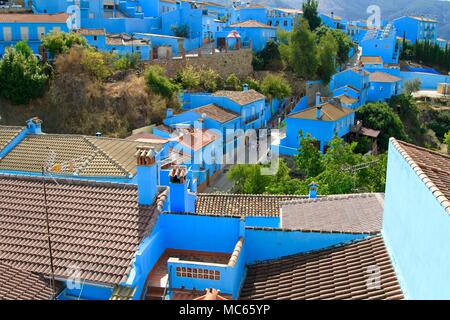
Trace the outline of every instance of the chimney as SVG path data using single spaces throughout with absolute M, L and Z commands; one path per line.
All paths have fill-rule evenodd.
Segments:
M 95 136 L 96 134 L 96 137 L 101 137 L 102 135 L 102 133 L 100 132 L 96 132 Z
M 247 84 L 243 84 L 243 91 L 245 92 L 249 90 L 249 85 Z
M 334 13 L 335 12 L 331 11 L 331 18 L 334 19 Z
M 171 108 L 167 108 L 166 113 L 166 118 L 171 118 L 173 115 L 173 109 Z
M 309 199 L 316 199 L 317 197 L 317 185 L 314 181 L 309 184 Z
M 42 134 L 41 123 L 42 125 L 42 120 L 41 120 L 37 117 L 33 117 L 26 122 L 27 126 L 27 132 L 30 134 Z
M 145 146 L 138 146 L 136 154 L 137 162 L 137 174 L 136 174 L 138 190 L 138 201 L 139 205 L 152 205 L 157 194 L 157 173 L 156 152 L 153 147 Z
M 318 92 L 316 94 L 316 101 L 315 105 L 318 106 L 321 104 L 321 94 L 322 93 Z
M 344 95 L 347 95 L 348 91 L 348 87 L 345 87 L 344 90 Z
M 316 109 L 317 107 L 316 112 L 316 117 L 317 119 L 321 119 L 322 115 L 322 106 L 317 106 Z
M 170 190 L 169 194 L 170 200 L 170 211 L 173 212 L 187 213 L 188 212 L 194 212 L 194 209 L 196 197 L 195 194 L 191 193 L 188 188 L 188 184 L 187 177 L 188 171 L 186 166 L 173 166 L 169 173 L 169 186 Z

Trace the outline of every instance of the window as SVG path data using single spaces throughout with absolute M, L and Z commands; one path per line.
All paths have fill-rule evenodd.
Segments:
M 37 28 L 38 39 L 41 40 L 42 38 L 45 34 L 45 27 L 42 26 Z
M 27 26 L 22 26 L 21 25 L 20 30 L 21 39 L 27 41 L 29 40 L 29 36 L 28 31 L 29 31 Z
M 288 26 L 288 22 L 286 19 L 283 24 L 284 26 Z
M 3 37 L 4 41 L 10 41 L 12 40 L 12 36 L 11 27 L 3 27 Z
M 60 32 L 61 30 L 61 28 L 59 27 L 53 27 L 52 30 L 54 32 Z
M 89 19 L 94 19 L 95 17 L 95 16 L 94 12 L 89 12 Z
M 97 41 L 97 36 L 93 36 L 94 41 Z

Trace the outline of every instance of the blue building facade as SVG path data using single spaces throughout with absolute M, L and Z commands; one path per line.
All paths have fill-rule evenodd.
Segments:
M 369 30 L 361 41 L 362 53 L 363 56 L 380 56 L 385 64 L 397 64 L 399 59 L 400 51 L 400 47 L 397 41 L 397 32 L 395 28 L 392 24 L 388 24 L 384 29 L 379 29 Z
M 424 17 L 408 16 L 404 16 L 393 20 L 393 23 L 397 31 L 398 36 L 402 38 L 404 37 L 411 42 L 410 43 L 414 44 L 418 41 L 429 41 L 433 43 L 437 41 L 437 22 L 436 20 Z

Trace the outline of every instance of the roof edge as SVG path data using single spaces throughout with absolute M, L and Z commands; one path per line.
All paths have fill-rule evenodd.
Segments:
M 399 142 L 403 143 L 412 147 L 446 158 L 450 161 L 450 157 L 440 153 L 424 148 L 413 145 L 400 140 L 397 141 L 395 138 L 391 137 L 389 141 L 397 151 L 401 154 L 404 159 L 410 166 L 415 172 L 425 185 L 431 192 L 447 213 L 450 215 L 450 201 L 431 180 L 422 170 L 419 165 L 415 162 L 403 148 Z

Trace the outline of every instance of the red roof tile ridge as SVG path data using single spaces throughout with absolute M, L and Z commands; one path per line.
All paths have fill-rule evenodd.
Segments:
M 417 163 L 407 152 L 402 146 L 403 145 L 430 153 L 435 155 L 440 156 L 450 161 L 450 157 L 446 155 L 424 148 L 399 140 L 397 140 L 391 136 L 390 141 L 397 151 L 402 155 L 405 160 L 415 172 L 427 187 L 432 193 L 448 214 L 450 214 L 450 202 L 447 198 L 432 181 L 423 171 Z M 423 165 L 427 165 L 424 162 Z

